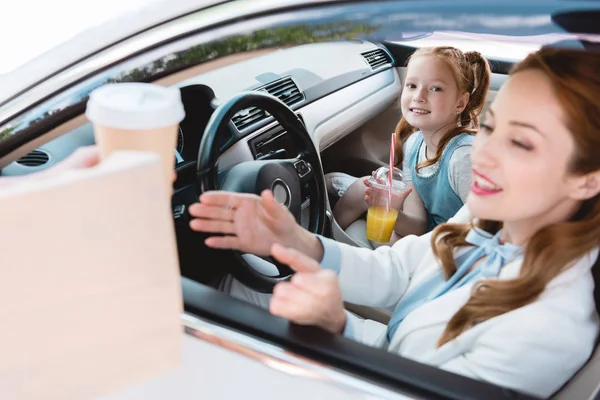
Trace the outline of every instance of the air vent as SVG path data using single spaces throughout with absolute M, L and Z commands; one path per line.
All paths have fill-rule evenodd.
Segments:
M 297 103 L 305 98 L 292 79 L 288 77 L 278 81 L 268 84 L 262 89 L 265 90 L 269 93 L 277 97 L 287 105 L 290 106 Z
M 26 166 L 31 167 L 35 167 L 40 166 L 46 164 L 49 160 L 49 155 L 45 151 L 39 150 L 35 150 L 17 160 L 17 163 Z
M 255 107 L 250 107 L 252 108 L 245 109 L 237 113 L 232 119 L 232 121 L 238 130 L 242 130 L 248 126 L 253 124 L 266 117 L 266 113 L 262 110 Z
M 360 53 L 373 70 L 378 68 L 387 64 L 391 64 L 392 60 L 389 54 L 384 50 L 378 47 L 378 49 L 362 53 Z
M 270 83 L 256 90 L 260 91 L 264 91 L 278 98 L 287 105 L 291 106 L 303 100 L 304 96 L 292 79 L 289 77 Z M 242 130 L 251 125 L 267 117 L 267 113 L 264 111 L 255 107 L 251 107 L 251 108 L 240 111 L 232 118 L 232 121 L 238 130 Z

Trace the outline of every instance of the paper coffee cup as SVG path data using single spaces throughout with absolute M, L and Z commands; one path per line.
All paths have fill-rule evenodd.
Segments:
M 154 152 L 160 156 L 164 172 L 165 183 L 170 192 L 175 162 L 174 153 L 177 143 L 178 125 L 185 115 L 179 89 L 144 83 L 118 83 L 104 85 L 92 92 L 88 101 L 86 111 L 86 116 L 93 124 L 95 140 L 103 160 L 114 150 L 137 150 Z

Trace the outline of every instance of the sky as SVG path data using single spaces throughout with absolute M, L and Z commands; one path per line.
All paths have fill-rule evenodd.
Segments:
M 158 0 L 102 0 L 98 1 L 72 0 L 17 0 L 4 3 L 0 8 L 2 19 L 0 26 L 0 37 L 4 39 L 0 40 L 0 74 L 9 72 L 25 62 L 67 40 L 84 30 L 103 23 L 121 15 L 135 11 L 141 5 L 153 2 Z M 5 3 L 10 3 L 10 7 L 6 6 Z

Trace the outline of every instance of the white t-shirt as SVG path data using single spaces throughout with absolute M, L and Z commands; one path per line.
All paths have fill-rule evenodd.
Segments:
M 449 162 L 449 183 L 451 187 L 464 203 L 470 191 L 472 177 L 471 146 L 461 146 L 456 149 L 451 156 Z M 413 133 L 406 141 L 403 146 L 403 152 L 404 156 L 402 169 L 405 181 L 412 181 L 412 172 L 409 166 L 411 151 L 414 147 L 417 135 Z M 430 166 L 419 169 L 418 174 L 421 177 L 427 177 L 433 175 L 439 167 L 439 162 Z M 427 161 L 426 160 L 426 148 L 424 140 L 419 150 L 417 164 Z

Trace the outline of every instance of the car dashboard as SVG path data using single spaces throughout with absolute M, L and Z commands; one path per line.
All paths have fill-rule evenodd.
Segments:
M 177 164 L 187 164 L 196 161 L 202 136 L 214 110 L 231 97 L 245 91 L 262 91 L 277 97 L 294 111 L 304 124 L 320 152 L 334 143 L 395 102 L 402 86 L 391 55 L 384 46 L 367 41 L 353 40 L 311 44 L 272 50 L 256 54 L 248 53 L 243 61 L 218 64 L 218 60 L 203 72 L 186 77 L 171 85 L 180 89 L 186 115 L 179 125 L 177 145 L 175 151 Z M 224 169 L 243 161 L 259 159 L 293 157 L 297 152 L 286 132 L 265 111 L 252 107 L 237 113 L 231 120 L 228 127 L 218 139 L 222 154 L 219 159 L 219 168 Z M 6 166 L 1 175 L 23 175 L 47 168 L 64 158 L 79 146 L 95 143 L 91 123 L 85 124 L 41 146 L 35 151 L 46 155 L 44 162 L 31 162 L 31 154 Z

